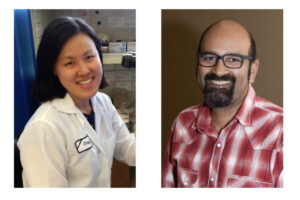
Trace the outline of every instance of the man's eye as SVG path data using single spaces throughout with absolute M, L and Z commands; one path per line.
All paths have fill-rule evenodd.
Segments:
M 217 59 L 213 56 L 206 56 L 205 55 L 204 60 L 209 61 L 215 61 Z
M 241 62 L 241 58 L 237 57 L 229 57 L 227 60 L 230 62 Z

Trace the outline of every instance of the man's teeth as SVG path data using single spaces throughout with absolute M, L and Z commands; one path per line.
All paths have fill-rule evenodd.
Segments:
M 225 81 L 221 80 L 223 81 L 212 80 L 211 82 L 216 85 L 225 85 L 231 83 L 231 81 Z
M 85 81 L 77 82 L 78 84 L 83 85 L 90 83 L 92 80 L 92 78 L 89 79 Z

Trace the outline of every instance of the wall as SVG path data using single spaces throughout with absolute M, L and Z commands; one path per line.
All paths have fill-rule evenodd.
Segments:
M 127 40 L 131 41 L 135 40 L 136 36 L 135 25 L 135 10 L 129 9 L 123 10 L 125 9 L 119 10 L 115 9 L 103 10 L 93 9 L 95 10 L 31 10 L 32 18 L 33 29 L 36 49 L 43 31 L 47 24 L 57 17 L 60 16 L 70 16 L 79 17 L 85 20 L 95 31 L 99 35 L 104 33 L 108 35 L 112 41 L 121 40 Z
M 224 18 L 236 20 L 248 28 L 253 35 L 257 46 L 258 58 L 260 61 L 260 68 L 254 85 L 257 95 L 267 99 L 281 106 L 283 105 L 283 10 L 162 10 L 162 158 L 166 148 L 167 140 L 171 126 L 178 113 L 189 106 L 203 103 L 203 98 L 197 83 L 195 73 L 196 61 L 196 53 L 201 33 L 211 24 L 219 20 Z

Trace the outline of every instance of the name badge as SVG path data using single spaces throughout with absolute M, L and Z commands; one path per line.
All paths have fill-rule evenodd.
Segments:
M 92 148 L 92 144 L 88 136 L 85 137 L 80 139 L 78 139 L 75 143 L 75 145 L 78 153 L 81 153 L 88 150 Z

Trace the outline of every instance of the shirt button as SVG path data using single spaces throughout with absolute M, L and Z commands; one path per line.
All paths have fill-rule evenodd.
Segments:
M 189 184 L 186 182 L 183 183 L 185 187 L 186 186 Z
M 212 177 L 211 176 L 210 181 L 214 182 L 212 181 L 215 181 L 214 177 Z
M 218 143 L 217 146 L 219 149 L 221 147 L 221 143 Z

